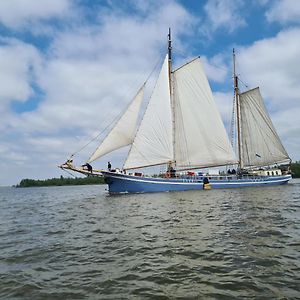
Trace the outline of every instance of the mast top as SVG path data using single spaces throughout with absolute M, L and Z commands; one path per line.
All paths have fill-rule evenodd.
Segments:
M 238 77 L 236 73 L 236 57 L 235 50 L 233 47 L 233 72 L 234 86 L 234 90 L 238 93 L 239 93 L 238 86 Z
M 169 28 L 168 35 L 168 60 L 171 61 L 172 59 L 172 47 L 171 32 L 171 28 Z

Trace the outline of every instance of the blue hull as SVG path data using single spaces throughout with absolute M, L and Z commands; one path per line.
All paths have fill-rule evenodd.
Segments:
M 102 171 L 105 181 L 108 185 L 110 194 L 130 193 L 139 193 L 162 192 L 176 191 L 199 190 L 203 190 L 203 177 L 183 178 L 171 178 L 167 179 L 163 178 L 157 178 L 133 176 L 111 172 Z M 280 175 L 282 176 L 256 177 L 243 177 L 237 178 L 237 176 L 227 176 L 211 178 L 208 180 L 212 189 L 221 188 L 233 188 L 261 186 L 286 184 L 292 178 L 291 175 Z

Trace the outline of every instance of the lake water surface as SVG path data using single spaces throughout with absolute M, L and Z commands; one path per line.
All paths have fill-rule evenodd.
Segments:
M 116 196 L 108 196 L 104 186 L 85 186 L 30 188 L 0 188 L 0 299 L 7 299 L 282 299 L 300 299 L 300 180 L 294 180 L 289 185 L 271 187 L 147 194 Z

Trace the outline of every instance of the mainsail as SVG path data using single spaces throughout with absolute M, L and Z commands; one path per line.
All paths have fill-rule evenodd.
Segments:
M 176 167 L 182 168 L 206 167 L 233 164 L 237 162 L 219 113 L 215 104 L 211 90 L 199 57 L 173 72 L 173 80 L 174 86 L 173 95 L 173 106 L 172 104 L 169 89 L 169 84 L 168 61 L 166 57 L 155 88 L 147 109 L 131 148 L 127 159 L 124 165 L 124 169 L 131 169 L 167 163 L 168 161 L 176 162 Z M 174 108 L 174 114 L 171 113 Z
M 144 94 L 145 84 L 143 84 L 130 104 L 125 112 L 105 138 L 96 150 L 88 160 L 89 163 L 108 153 L 118 149 L 125 146 L 130 145 L 133 141 L 136 131 L 138 117 L 142 100 Z
M 277 163 L 289 163 L 290 159 L 284 147 L 283 146 L 277 133 L 268 114 L 258 87 L 240 94 L 239 97 L 240 106 L 241 132 L 242 139 L 241 140 L 241 151 L 242 167 L 248 167 L 265 166 Z
M 166 56 L 155 87 L 141 123 L 124 165 L 124 169 L 130 169 L 153 165 L 164 164 L 173 159 L 172 132 L 172 121 L 171 104 L 169 84 L 168 63 L 168 57 Z
M 200 58 L 196 58 L 175 71 L 174 76 L 175 131 L 175 159 L 177 167 L 204 167 L 234 164 L 237 162 L 234 152 L 230 143 L 220 115 L 216 105 L 203 67 Z

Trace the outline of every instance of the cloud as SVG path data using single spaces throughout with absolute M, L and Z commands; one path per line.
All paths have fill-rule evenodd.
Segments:
M 71 0 L 45 0 L 41 1 L 31 0 L 10 0 L 8 1 L 0 1 L 0 23 L 9 28 L 17 30 L 23 29 L 36 21 L 48 20 L 52 18 L 61 18 L 66 16 L 71 9 Z
M 213 33 L 218 30 L 226 31 L 230 34 L 239 28 L 245 26 L 246 22 L 241 13 L 241 9 L 244 5 L 244 1 L 240 0 L 208 0 L 204 8 L 205 16 L 202 28 L 201 27 L 201 32 L 208 36 L 209 36 Z
M 211 80 L 215 82 L 221 83 L 228 79 L 229 71 L 228 67 L 224 59 L 224 55 L 217 55 L 211 58 L 207 58 L 206 56 L 202 56 L 201 59 L 204 64 L 204 65 L 208 79 Z
M 13 161 L 15 163 L 13 164 L 21 165 L 25 163 L 28 159 L 28 157 L 22 153 L 18 151 L 18 147 L 14 146 L 13 146 L 9 143 L 6 142 L 2 142 L 0 146 L 0 152 L 1 160 L 9 162 Z
M 34 94 L 31 84 L 35 79 L 35 71 L 38 69 L 41 62 L 41 58 L 38 50 L 30 44 L 27 44 L 15 39 L 0 39 L 0 83 L 1 81 L 0 90 L 1 107 L 0 111 L 7 109 L 7 105 L 13 100 L 25 102 L 28 98 Z
M 300 23 L 300 3 L 299 1 L 291 0 L 277 0 L 269 3 L 271 4 L 270 8 L 266 11 L 266 16 L 268 21 L 271 22 L 278 22 L 284 24 L 290 23 L 292 22 L 296 23 Z
M 294 28 L 280 32 L 276 37 L 261 40 L 256 42 L 251 46 L 246 48 L 240 48 L 237 58 L 239 71 L 244 79 L 252 88 L 261 84 L 263 96 L 272 99 L 272 107 L 278 109 L 282 109 L 282 105 L 291 107 L 299 105 L 300 91 L 299 81 L 300 75 L 300 70 L 298 66 L 300 65 L 300 38 L 300 28 Z
M 233 91 L 231 92 L 226 92 L 228 93 L 222 92 L 214 92 L 213 94 L 219 110 L 223 121 L 229 133 L 230 129 L 231 121 L 232 117 L 233 97 Z
M 25 113 L 16 121 L 11 126 L 19 127 L 21 122 L 23 131 L 40 130 L 44 132 L 54 132 L 72 126 L 84 131 L 88 128 L 93 128 L 97 125 L 106 126 L 100 122 L 110 114 L 112 120 L 128 102 L 154 66 L 158 59 L 166 53 L 165 43 L 167 31 L 169 26 L 173 27 L 174 38 L 184 33 L 184 29 L 192 25 L 192 18 L 181 6 L 175 3 L 169 3 L 158 10 L 154 9 L 148 12 L 147 18 L 141 18 L 119 13 L 115 14 L 110 11 L 101 12 L 101 25 L 89 26 L 83 26 L 74 31 L 58 33 L 53 41 L 46 60 L 39 72 L 37 82 L 45 94 L 45 98 L 36 111 Z
M 284 146 L 287 149 L 288 153 L 293 160 L 299 160 L 299 154 L 300 148 L 299 144 L 300 138 L 299 140 L 300 134 L 300 124 L 299 120 L 300 110 L 300 105 L 296 106 L 296 107 L 279 110 L 272 114 L 272 120 Z

